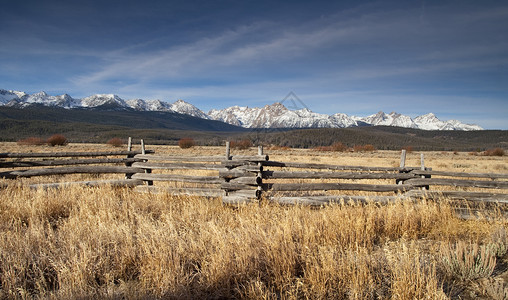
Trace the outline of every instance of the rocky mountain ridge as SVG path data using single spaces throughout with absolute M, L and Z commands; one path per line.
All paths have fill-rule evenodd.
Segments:
M 472 124 L 465 124 L 457 120 L 440 121 L 432 112 L 414 118 L 394 112 L 387 114 L 381 111 L 375 114 L 365 117 L 349 116 L 342 113 L 338 113 L 331 115 L 316 113 L 305 108 L 292 111 L 279 102 L 259 108 L 254 108 L 234 106 L 219 110 L 215 109 L 205 113 L 193 105 L 182 100 L 171 103 L 159 100 L 148 100 L 138 99 L 124 100 L 113 94 L 98 94 L 79 99 L 73 98 L 67 94 L 52 96 L 44 92 L 35 93 L 30 95 L 24 92 L 0 89 L 0 105 L 23 108 L 35 104 L 71 109 L 75 108 L 114 109 L 121 110 L 130 109 L 138 111 L 163 111 L 180 113 L 204 119 L 215 120 L 246 128 L 341 128 L 370 125 L 375 126 L 393 126 L 429 130 L 484 130 L 480 126 Z

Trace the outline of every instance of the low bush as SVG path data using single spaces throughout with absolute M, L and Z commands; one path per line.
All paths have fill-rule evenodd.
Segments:
M 348 150 L 348 146 L 347 148 L 343 143 L 339 142 L 336 142 L 329 147 L 331 147 L 331 151 L 340 152 L 344 152 Z
M 123 141 L 121 140 L 123 139 L 117 138 L 114 138 L 110 139 L 107 143 L 107 144 L 112 146 L 115 147 L 120 147 L 124 145 Z
M 406 150 L 406 153 L 412 153 L 414 149 L 413 150 L 413 146 L 405 146 L 407 147 L 403 147 L 402 150 Z
M 480 278 L 487 278 L 492 274 L 496 265 L 496 261 L 495 250 L 491 244 L 487 245 L 479 245 L 475 243 L 467 243 L 459 240 L 457 243 L 451 244 L 445 244 L 441 246 L 442 264 L 442 268 L 447 275 L 462 281 L 474 280 Z
M 484 152 L 484 155 L 487 156 L 503 156 L 505 155 L 505 151 L 501 148 L 495 148 L 493 149 L 489 149 Z
M 60 134 L 57 134 L 53 135 L 47 139 L 46 143 L 51 146 L 63 146 L 67 144 L 67 138 L 64 136 Z
M 183 138 L 179 140 L 178 144 L 180 148 L 185 149 L 191 148 L 195 146 L 196 145 L 195 141 L 191 138 Z
M 27 137 L 29 138 L 22 139 L 17 141 L 17 144 L 26 146 L 33 145 L 37 146 L 46 144 L 46 143 L 43 139 L 36 137 Z

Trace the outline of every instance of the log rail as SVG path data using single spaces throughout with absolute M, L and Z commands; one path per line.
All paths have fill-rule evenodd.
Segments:
M 225 155 L 209 156 L 193 156 L 157 155 L 152 151 L 144 149 L 143 141 L 141 151 L 133 151 L 130 141 L 128 151 L 90 152 L 27 153 L 0 153 L 0 178 L 12 178 L 69 174 L 112 173 L 125 174 L 125 178 L 120 180 L 52 183 L 33 186 L 45 188 L 63 187 L 75 184 L 94 186 L 102 184 L 133 186 L 138 192 L 165 192 L 177 195 L 190 195 L 212 197 L 221 197 L 224 203 L 241 203 L 264 200 L 286 204 L 322 205 L 335 202 L 357 202 L 374 201 L 385 203 L 398 199 L 417 198 L 438 199 L 444 197 L 455 200 L 464 200 L 501 203 L 508 204 L 508 174 L 488 173 L 464 173 L 433 170 L 424 166 L 423 153 L 421 157 L 421 166 L 413 167 L 405 166 L 405 150 L 401 156 L 400 167 L 377 167 L 272 161 L 259 146 L 257 155 L 231 155 L 231 150 L 227 142 Z M 351 195 L 351 191 L 368 192 L 369 196 Z M 173 183 L 164 185 L 163 181 Z M 0 188 L 7 185 L 2 183 Z
M 31 185 L 32 188 L 47 188 L 64 187 L 77 184 L 81 185 L 90 186 L 108 185 L 115 186 L 134 186 L 142 184 L 142 180 L 134 179 L 130 178 L 131 174 L 143 171 L 143 169 L 132 167 L 132 164 L 141 160 L 133 157 L 143 153 L 154 153 L 153 151 L 144 149 L 143 142 L 141 151 L 132 151 L 131 137 L 129 139 L 129 145 L 127 151 L 77 152 L 55 152 L 33 153 L 0 153 L 0 178 L 12 179 L 27 177 L 78 174 L 125 174 L 125 178 L 116 180 L 101 180 L 70 182 L 52 183 Z M 1 187 L 6 188 L 8 183 L 2 183 Z

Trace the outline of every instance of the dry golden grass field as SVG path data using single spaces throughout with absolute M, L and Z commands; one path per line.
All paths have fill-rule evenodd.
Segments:
M 508 221 L 498 209 L 484 218 L 460 219 L 454 211 L 454 204 L 446 199 L 395 202 L 388 204 L 343 205 L 334 204 L 318 209 L 301 206 L 285 206 L 264 202 L 238 206 L 225 206 L 220 200 L 186 196 L 178 197 L 165 194 L 138 193 L 128 188 L 88 188 L 76 186 L 62 189 L 35 190 L 24 187 L 29 183 L 74 179 L 86 180 L 91 174 L 16 180 L 0 179 L 0 183 L 9 183 L 9 187 L 0 190 L 0 298 L 97 299 L 324 299 L 508 299 Z M 283 150 L 265 149 L 271 160 L 395 167 L 399 165 L 400 153 L 395 151 L 377 151 L 365 153 L 323 152 L 292 149 Z M 508 157 L 491 157 L 449 152 L 425 152 L 425 165 L 434 169 L 459 172 L 508 173 Z M 0 143 L 0 152 L 103 151 L 118 150 L 106 145 L 72 144 L 63 147 L 19 146 L 14 143 Z M 224 155 L 224 147 L 196 147 L 185 149 L 169 146 L 147 146 L 158 154 Z M 407 166 L 420 166 L 420 153 L 408 154 Z M 251 149 L 234 153 L 255 154 L 257 150 Z

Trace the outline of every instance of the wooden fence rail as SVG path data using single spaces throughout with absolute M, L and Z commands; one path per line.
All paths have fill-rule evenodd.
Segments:
M 131 139 L 129 138 L 128 151 L 77 152 L 23 153 L 0 153 L 0 178 L 15 179 L 21 177 L 48 176 L 55 175 L 80 174 L 125 174 L 126 179 L 84 181 L 41 184 L 30 186 L 36 188 L 40 187 L 47 188 L 62 186 L 63 187 L 76 184 L 91 186 L 95 186 L 105 184 L 116 186 L 132 186 L 142 184 L 142 180 L 130 179 L 131 174 L 142 172 L 141 168 L 132 167 L 132 163 L 143 161 L 133 156 L 143 153 L 153 153 L 153 151 L 144 149 L 144 147 L 139 151 L 132 151 Z M 3 188 L 7 185 L 3 183 Z
M 504 203 L 508 203 L 508 195 L 505 191 L 508 187 L 508 174 L 478 173 L 464 173 L 432 170 L 424 166 L 423 154 L 421 158 L 421 166 L 413 167 L 405 167 L 405 151 L 402 152 L 400 167 L 378 167 L 271 161 L 269 156 L 263 153 L 263 148 L 259 146 L 257 155 L 232 155 L 228 142 L 225 155 L 209 156 L 196 156 L 156 155 L 153 151 L 145 150 L 142 142 L 142 151 L 132 151 L 130 145 L 127 151 L 92 152 L 30 153 L 0 153 L 0 177 L 11 178 L 84 173 L 116 173 L 125 174 L 125 179 L 104 181 L 88 181 L 44 184 L 37 187 L 49 188 L 77 184 L 92 186 L 103 184 L 134 186 L 138 192 L 166 192 L 178 195 L 190 195 L 214 197 L 222 197 L 223 203 L 241 203 L 263 199 L 284 204 L 321 205 L 338 201 L 353 202 L 377 201 L 383 203 L 410 198 L 435 198 L 446 197 L 452 199 Z M 350 195 L 351 191 L 368 192 L 370 196 Z M 110 156 L 125 156 L 120 158 Z
M 441 171 L 423 170 L 412 170 L 410 173 L 418 175 L 439 176 L 448 177 L 458 177 L 477 178 L 500 179 L 508 179 L 508 174 L 492 173 L 471 173 L 449 172 Z
M 104 152 L 62 152 L 40 153 L 0 153 L 0 158 L 49 158 L 70 157 L 89 157 L 112 156 L 121 156 L 141 154 L 141 151 L 106 151 Z M 148 152 L 152 152 L 154 151 L 146 150 Z
M 139 168 L 145 171 L 131 175 L 133 179 L 142 180 L 146 182 L 156 182 L 160 181 L 167 182 L 179 183 L 185 186 L 150 186 L 143 185 L 136 187 L 136 191 L 147 192 L 159 192 L 163 191 L 178 195 L 191 195 L 215 197 L 222 197 L 226 203 L 233 198 L 237 199 L 244 198 L 254 199 L 260 197 L 256 187 L 261 183 L 261 179 L 254 174 L 259 172 L 261 168 L 255 166 L 261 162 L 268 161 L 269 157 L 261 154 L 248 156 L 244 155 L 232 155 L 228 144 L 226 148 L 226 156 L 192 156 L 150 155 L 136 155 L 134 158 L 141 160 L 132 164 L 132 168 Z M 203 175 L 175 174 L 170 172 L 178 170 L 206 171 L 213 175 Z M 232 185 L 241 186 L 241 188 L 229 188 L 227 184 Z
M 24 170 L 4 172 L 0 173 L 0 177 L 3 177 L 11 179 L 19 177 L 49 176 L 52 175 L 80 174 L 99 174 L 122 173 L 135 173 L 143 171 L 141 168 L 137 168 L 120 166 L 75 166 L 73 167 L 66 167 L 52 168 L 38 169 Z
M 245 194 L 245 191 L 256 189 L 255 195 L 258 199 L 262 196 L 268 200 L 286 204 L 291 203 L 297 204 L 320 205 L 332 202 L 349 201 L 364 202 L 368 199 L 380 202 L 387 202 L 403 198 L 427 198 L 446 197 L 451 199 L 508 203 L 508 194 L 499 193 L 456 190 L 462 188 L 491 189 L 502 190 L 508 188 L 508 181 L 502 181 L 508 178 L 508 174 L 447 172 L 433 170 L 424 166 L 423 153 L 421 157 L 421 166 L 415 167 L 405 166 L 406 154 L 404 150 L 401 155 L 400 167 L 377 167 L 355 166 L 293 162 L 282 162 L 266 160 L 254 161 L 227 161 L 222 163 L 226 169 L 220 170 L 219 176 L 227 180 L 220 185 L 228 195 L 233 191 L 243 191 L 237 195 L 244 193 L 244 197 L 225 197 L 223 202 L 232 203 L 241 203 L 249 201 L 247 196 L 254 197 L 252 192 Z M 392 195 L 356 196 L 346 195 L 311 195 L 315 191 L 325 192 L 332 191 L 355 191 L 385 193 L 392 193 Z M 395 180 L 394 184 L 361 183 L 353 182 L 332 182 L 336 180 Z M 430 186 L 439 186 L 448 187 L 455 190 L 437 191 L 430 191 Z M 271 168 L 284 168 L 284 170 L 267 170 Z M 288 191 L 291 196 L 282 195 Z M 283 182 L 290 179 L 294 182 Z M 491 179 L 489 181 L 477 179 Z

